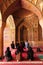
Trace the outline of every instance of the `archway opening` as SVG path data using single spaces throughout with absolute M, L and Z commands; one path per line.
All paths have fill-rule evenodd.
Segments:
M 3 46 L 4 50 L 3 48 L 4 54 L 6 49 L 8 46 L 9 48 L 12 42 L 13 40 L 15 44 L 15 27 L 14 20 L 12 15 L 9 15 L 6 21 L 6 24 L 3 35 L 3 44 L 4 48 Z
M 24 41 L 28 40 L 28 32 L 26 27 L 24 26 L 23 25 L 20 29 L 20 41 Z

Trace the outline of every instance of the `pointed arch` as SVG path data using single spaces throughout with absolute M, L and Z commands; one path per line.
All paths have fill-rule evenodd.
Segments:
M 12 15 L 9 15 L 7 19 L 6 20 L 6 24 L 3 35 L 3 39 L 4 49 L 4 53 L 6 49 L 8 46 L 9 48 L 12 42 L 13 40 L 15 44 L 15 27 L 14 20 Z

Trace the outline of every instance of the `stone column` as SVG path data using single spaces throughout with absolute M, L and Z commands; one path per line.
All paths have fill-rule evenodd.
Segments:
M 4 56 L 3 55 L 3 32 L 6 24 L 4 23 L 6 22 L 2 22 L 2 27 L 0 29 L 0 57 Z
M 0 10 L 0 59 L 3 55 L 3 30 L 5 26 L 5 22 L 2 22 L 2 15 Z

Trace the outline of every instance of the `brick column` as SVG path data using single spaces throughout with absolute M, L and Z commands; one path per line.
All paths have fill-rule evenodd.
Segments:
M 3 31 L 5 27 L 5 21 L 4 23 L 3 21 L 2 26 L 0 29 L 0 57 L 4 56 L 3 55 Z

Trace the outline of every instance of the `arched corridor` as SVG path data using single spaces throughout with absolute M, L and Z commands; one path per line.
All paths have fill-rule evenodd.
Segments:
M 39 21 L 38 17 L 34 13 L 31 14 L 31 13 L 29 14 L 29 11 L 28 10 L 22 9 L 21 11 L 16 14 L 17 10 L 14 15 L 12 14 L 12 15 L 10 15 L 7 17 L 6 22 L 4 22 L 5 23 L 5 25 L 3 25 L 4 26 L 4 29 L 3 29 L 3 49 L 4 51 L 3 54 L 5 53 L 5 50 L 9 46 L 10 47 L 12 41 L 14 41 L 14 43 L 19 42 L 20 43 L 21 41 L 25 41 L 28 40 L 28 42 L 30 42 L 30 45 L 32 45 L 32 46 L 40 46 L 40 45 L 38 45 L 39 43 L 38 43 L 38 40 L 40 41 L 40 40 L 42 40 L 42 29 L 40 28 Z M 21 12 L 23 13 L 24 12 L 24 14 L 22 14 L 22 16 L 21 16 Z M 25 12 L 28 12 L 25 14 Z M 41 29 L 41 32 L 40 29 Z M 25 16 L 23 17 L 23 16 Z M 19 13 L 19 14 L 18 13 Z M 29 15 L 28 14 L 29 14 Z M 8 41 L 9 40 L 9 41 Z
M 0 4 L 1 5 L 0 8 L 0 57 L 1 57 L 6 54 L 5 53 L 6 48 L 11 46 L 12 41 L 14 41 L 14 44 L 18 43 L 16 42 L 21 43 L 19 42 L 24 41 L 28 40 L 28 43 L 33 47 L 43 47 L 43 5 L 41 4 L 43 4 L 42 0 L 38 1 L 40 0 L 36 1 L 38 0 L 33 1 L 35 0 L 9 0 L 11 1 L 7 0 L 6 1 L 2 1 Z

